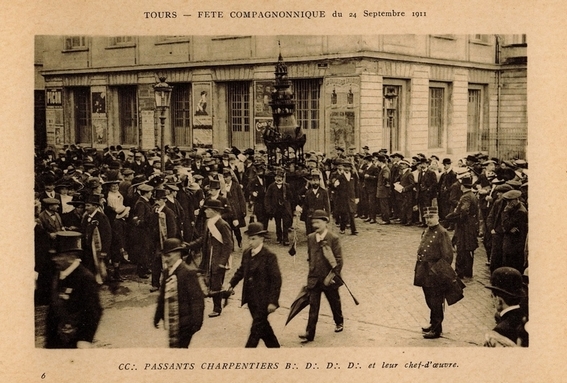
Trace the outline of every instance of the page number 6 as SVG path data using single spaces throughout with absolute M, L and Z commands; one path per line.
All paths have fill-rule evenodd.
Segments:
M 46 378 L 46 374 L 44 373 L 42 373 L 41 378 L 41 379 L 45 379 Z

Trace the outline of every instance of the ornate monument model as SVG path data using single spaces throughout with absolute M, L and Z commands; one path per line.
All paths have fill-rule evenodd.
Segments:
M 303 149 L 306 139 L 301 127 L 297 123 L 295 116 L 295 104 L 293 98 L 293 93 L 290 88 L 291 82 L 288 78 L 287 67 L 280 52 L 275 69 L 275 89 L 272 93 L 272 99 L 270 103 L 272 110 L 274 126 L 266 129 L 263 135 L 264 142 L 267 149 L 269 165 L 286 165 L 290 163 L 304 163 Z

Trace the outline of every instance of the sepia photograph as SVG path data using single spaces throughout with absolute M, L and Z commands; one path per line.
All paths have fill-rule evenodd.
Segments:
M 400 347 L 529 347 L 528 281 L 527 34 L 407 35 L 103 36 L 35 36 L 35 218 L 35 347 L 57 348 L 220 347 Z
M 213 0 L 206 3 L 133 1 L 63 2 L 28 5 L 17 1 L 4 7 L 0 24 L 4 86 L 0 88 L 2 237 L 2 333 L 0 378 L 13 382 L 127 382 L 131 381 L 270 382 L 441 382 L 448 381 L 562 382 L 567 373 L 565 326 L 565 199 L 567 150 L 562 103 L 566 98 L 564 4 L 557 0 L 542 4 L 514 1 L 372 3 L 364 0 L 320 2 L 253 0 L 238 3 Z

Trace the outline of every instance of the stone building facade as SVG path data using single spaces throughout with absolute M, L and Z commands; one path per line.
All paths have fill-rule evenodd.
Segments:
M 296 118 L 308 137 L 305 149 L 332 154 L 336 144 L 357 150 L 366 145 L 373 151 L 383 148 L 409 155 L 421 152 L 455 159 L 479 151 L 503 158 L 525 158 L 527 146 L 527 45 L 525 35 L 357 35 L 335 36 L 37 36 L 36 41 L 36 62 L 45 84 L 45 131 L 35 135 L 44 136 L 47 144 L 58 147 L 73 143 L 101 148 L 113 145 L 132 146 L 148 149 L 160 144 L 160 126 L 154 104 L 153 86 L 162 75 L 174 87 L 165 127 L 165 143 L 185 149 L 193 147 L 215 147 L 262 148 L 262 129 L 272 123 L 269 102 L 274 80 L 274 65 L 280 52 L 287 64 L 296 102 Z

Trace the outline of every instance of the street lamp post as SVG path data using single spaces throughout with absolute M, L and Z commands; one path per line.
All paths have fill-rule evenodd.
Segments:
M 170 102 L 171 94 L 173 87 L 168 85 L 165 81 L 167 77 L 159 77 L 160 82 L 154 85 L 154 89 L 156 109 L 160 111 L 160 116 L 159 116 L 161 128 L 161 172 L 164 173 L 165 169 L 165 143 L 164 145 L 165 137 L 165 130 L 166 110 L 170 107 Z

